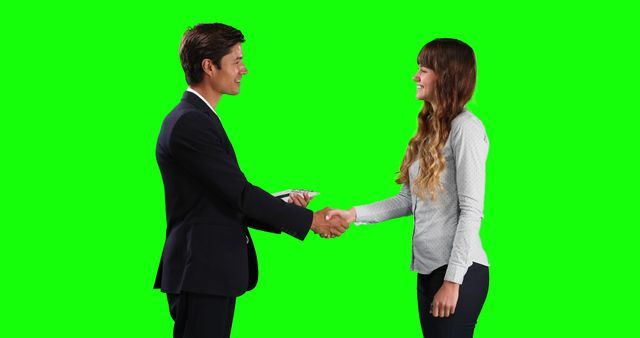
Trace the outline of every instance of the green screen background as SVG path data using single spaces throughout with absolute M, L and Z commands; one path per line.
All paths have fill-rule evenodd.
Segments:
M 478 64 L 477 91 L 468 106 L 484 123 L 491 143 L 487 168 L 486 204 L 481 236 L 491 264 L 490 291 L 476 330 L 476 337 L 625 337 L 637 332 L 638 218 L 637 108 L 638 52 L 637 4 L 621 2 L 535 2 L 491 4 L 473 1 L 445 2 L 293 2 L 282 5 L 268 2 L 89 2 L 50 4 L 31 1 L 2 4 L 2 111 L 0 127 L 2 207 L 0 320 L 4 337 L 170 337 L 172 326 L 165 296 L 152 288 L 165 233 L 163 184 L 155 161 L 155 142 L 163 117 L 177 104 L 186 86 L 177 53 L 183 31 L 198 22 L 224 22 L 242 30 L 247 40 L 243 47 L 248 72 L 238 97 L 224 96 L 217 109 L 237 152 L 241 167 L 251 182 L 271 192 L 298 187 L 322 192 L 309 206 L 315 211 L 326 206 L 344 208 L 388 198 L 400 191 L 394 180 L 408 140 L 414 133 L 421 103 L 415 100 L 414 76 L 418 49 L 435 37 L 456 37 L 474 47 Z M 232 337 L 420 337 L 415 274 L 410 272 L 412 219 L 407 217 L 369 226 L 352 227 L 342 237 L 328 241 L 310 234 L 305 241 L 253 231 L 260 264 L 259 287 L 238 299 Z

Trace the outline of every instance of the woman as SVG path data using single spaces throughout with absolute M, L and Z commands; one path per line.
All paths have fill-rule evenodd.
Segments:
M 424 337 L 472 337 L 475 325 L 488 291 L 488 262 L 479 237 L 479 229 L 483 211 L 485 180 L 485 164 L 488 151 L 488 140 L 482 122 L 464 107 L 474 92 L 476 76 L 475 52 L 466 44 L 456 39 L 436 39 L 425 45 L 418 55 L 419 70 L 413 79 L 417 84 L 417 98 L 425 103 L 418 117 L 418 131 L 409 143 L 396 182 L 403 185 L 397 196 L 371 204 L 359 206 L 346 210 L 332 210 L 329 217 L 339 216 L 358 224 L 376 223 L 410 214 L 414 215 L 413 253 L 411 269 L 418 273 L 418 305 L 422 329 Z

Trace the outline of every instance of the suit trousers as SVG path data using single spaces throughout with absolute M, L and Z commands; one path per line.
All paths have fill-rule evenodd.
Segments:
M 195 293 L 183 292 L 179 294 L 167 294 L 170 313 L 174 321 L 173 338 L 226 338 L 230 337 L 232 323 L 235 307 L 236 297 L 201 294 Z
M 442 286 L 447 267 L 446 265 L 435 270 L 428 275 L 418 274 L 418 281 L 417 286 L 419 315 L 424 338 L 472 338 L 478 316 L 483 306 L 488 292 L 489 280 L 488 267 L 474 262 L 469 268 L 459 289 L 459 295 L 454 314 L 444 318 L 437 318 L 429 313 L 432 302 L 436 293 Z

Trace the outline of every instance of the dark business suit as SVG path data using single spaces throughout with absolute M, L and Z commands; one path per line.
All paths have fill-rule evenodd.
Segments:
M 255 251 L 247 226 L 275 233 L 285 232 L 303 241 L 310 228 L 313 216 L 311 211 L 282 201 L 248 182 L 240 169 L 232 146 L 219 119 L 201 98 L 190 92 L 185 92 L 181 101 L 164 120 L 157 143 L 156 154 L 164 184 L 167 219 L 166 240 L 154 287 L 168 294 L 173 317 L 174 311 L 185 305 L 175 300 L 186 294 L 192 298 L 200 295 L 227 298 L 234 302 L 236 297 L 254 288 L 257 282 L 258 271 Z M 233 310 L 232 304 L 229 319 L 229 331 Z M 191 332 L 190 336 L 199 336 Z

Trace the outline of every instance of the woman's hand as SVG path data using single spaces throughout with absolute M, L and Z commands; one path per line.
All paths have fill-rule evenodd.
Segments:
M 443 285 L 440 288 L 435 295 L 432 303 L 430 313 L 435 317 L 448 317 L 454 314 L 458 299 L 459 295 L 459 284 L 448 281 L 444 281 Z
M 307 206 L 310 202 L 311 198 L 308 193 L 304 193 L 303 195 L 295 194 L 290 194 L 289 196 L 288 203 L 292 203 L 301 207 L 306 208 Z
M 328 220 L 335 216 L 343 218 L 343 219 L 349 223 L 353 223 L 356 219 L 356 213 L 355 208 L 351 208 L 348 210 L 333 209 L 328 212 L 327 215 L 326 219 Z

